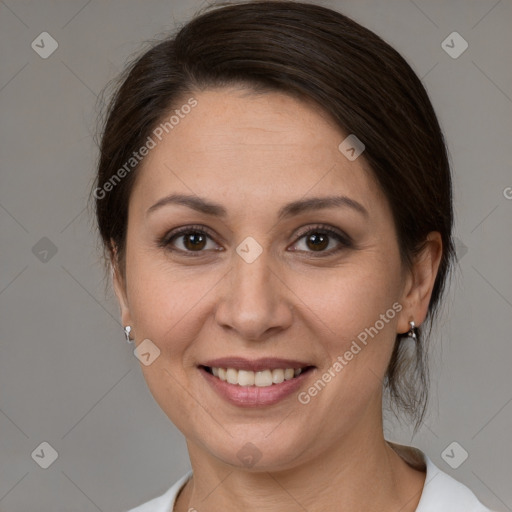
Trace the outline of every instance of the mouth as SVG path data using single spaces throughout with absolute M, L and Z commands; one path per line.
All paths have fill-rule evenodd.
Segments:
M 258 387 L 268 387 L 278 385 L 286 381 L 297 378 L 298 376 L 311 370 L 314 366 L 308 366 L 296 368 L 283 368 L 271 369 L 269 368 L 258 371 L 246 370 L 233 368 L 213 367 L 201 365 L 200 368 L 221 381 L 234 385 L 245 387 L 253 386 Z
M 298 390 L 313 372 L 315 366 L 303 362 L 280 359 L 262 359 L 251 361 L 240 358 L 225 358 L 206 362 L 197 366 L 201 374 L 216 393 L 230 403 L 242 407 L 258 407 L 272 405 L 282 400 Z

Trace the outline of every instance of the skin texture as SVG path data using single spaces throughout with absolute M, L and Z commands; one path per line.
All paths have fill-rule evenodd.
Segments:
M 410 319 L 419 325 L 424 321 L 441 254 L 440 234 L 431 232 L 425 249 L 410 270 L 401 264 L 396 232 L 388 204 L 361 157 L 350 162 L 337 148 L 346 135 L 315 105 L 277 92 L 258 94 L 246 89 L 224 88 L 193 93 L 199 104 L 147 155 L 130 198 L 124 276 L 116 269 L 114 282 L 124 325 L 131 325 L 136 345 L 148 338 L 162 351 L 150 366 L 140 365 L 150 390 L 160 407 L 186 436 L 194 476 L 179 497 L 175 510 L 246 511 L 338 510 L 341 502 L 345 511 L 414 511 L 424 483 L 425 474 L 408 466 L 385 442 L 382 430 L 382 383 L 397 333 L 408 332 Z M 216 395 L 196 366 L 209 359 L 230 356 L 296 358 L 315 366 L 301 390 L 306 390 L 346 351 L 360 332 L 373 325 L 397 301 L 403 308 L 306 406 L 298 402 L 296 392 L 275 405 L 250 409 L 235 406 Z M 345 206 L 303 212 L 283 220 L 277 218 L 278 209 L 290 201 L 331 195 L 345 195 L 365 207 L 367 215 Z M 181 205 L 165 205 L 148 213 L 149 208 L 170 193 L 191 194 L 222 204 L 228 210 L 225 219 L 201 213 Z M 179 236 L 165 249 L 157 241 L 177 227 L 201 225 L 210 232 L 199 254 L 187 237 Z M 347 247 L 331 236 L 328 245 L 319 251 L 303 234 L 323 223 L 348 235 L 354 243 Z M 262 246 L 263 253 L 250 265 L 236 253 L 236 247 L 249 235 Z M 255 445 L 262 457 L 254 467 L 246 468 L 236 455 L 248 441 Z

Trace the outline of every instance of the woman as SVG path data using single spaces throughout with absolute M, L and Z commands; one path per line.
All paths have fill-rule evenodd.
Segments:
M 381 407 L 386 396 L 419 426 L 425 412 L 428 385 L 424 325 L 434 318 L 453 259 L 451 178 L 443 137 L 429 99 L 420 81 L 400 55 L 376 35 L 335 11 L 308 3 L 252 2 L 217 6 L 192 19 L 173 37 L 158 43 L 129 67 L 109 109 L 103 133 L 95 196 L 99 228 L 112 269 L 127 341 L 133 340 L 147 384 L 158 404 L 186 437 L 192 470 L 161 496 L 132 510 L 162 512 L 260 510 L 448 512 L 488 511 L 467 488 L 441 471 L 421 451 L 384 440 Z

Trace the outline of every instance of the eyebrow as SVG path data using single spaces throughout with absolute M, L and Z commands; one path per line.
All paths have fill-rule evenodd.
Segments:
M 277 219 L 281 220 L 309 211 L 320 209 L 338 207 L 348 207 L 361 214 L 365 217 L 370 216 L 365 207 L 357 201 L 346 196 L 326 196 L 298 200 L 288 203 L 279 210 Z M 221 204 L 210 201 L 195 195 L 176 194 L 172 194 L 159 200 L 148 209 L 146 213 L 149 214 L 162 207 L 175 204 L 185 206 L 204 214 L 225 218 L 227 215 L 227 211 Z

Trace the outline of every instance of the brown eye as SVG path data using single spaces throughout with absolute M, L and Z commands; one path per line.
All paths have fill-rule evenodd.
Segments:
M 306 243 L 308 247 L 314 251 L 321 251 L 325 249 L 329 244 L 329 237 L 324 234 L 318 233 L 313 233 L 306 236 Z
M 182 235 L 183 240 L 184 240 L 183 244 L 187 249 L 192 251 L 199 250 L 203 249 L 206 245 L 206 236 L 203 234 L 194 232 L 190 234 Z
M 186 255 L 200 255 L 210 250 L 220 250 L 218 245 L 213 240 L 212 236 L 207 233 L 203 228 L 199 227 L 196 228 L 188 226 L 187 227 L 183 227 L 166 234 L 158 243 L 159 246 L 168 250 Z
M 353 243 L 348 235 L 328 227 L 319 226 L 311 228 L 300 235 L 298 240 L 295 245 L 294 251 L 309 253 L 315 252 L 319 255 L 329 255 L 345 249 L 353 247 Z

